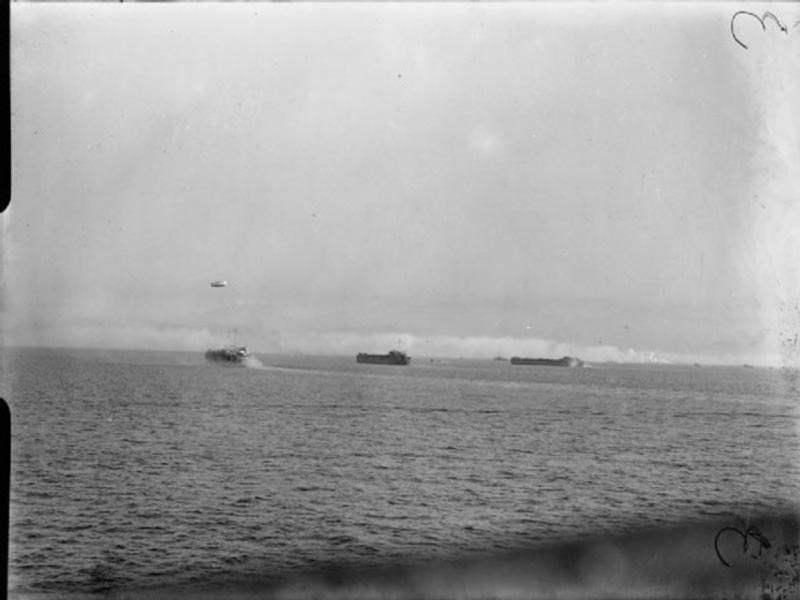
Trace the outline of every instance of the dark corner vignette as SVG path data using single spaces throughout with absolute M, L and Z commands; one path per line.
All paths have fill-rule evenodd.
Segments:
M 0 397 L 0 534 L 0 600 L 5 600 L 7 596 L 8 582 L 8 562 L 9 556 L 8 551 L 9 533 L 10 465 L 11 431 L 10 411 L 8 405 L 4 399 Z

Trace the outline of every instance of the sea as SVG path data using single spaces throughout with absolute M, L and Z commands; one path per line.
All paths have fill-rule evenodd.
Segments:
M 800 497 L 798 380 L 794 371 L 736 366 L 587 364 L 584 368 L 516 366 L 502 360 L 412 358 L 410 366 L 358 365 L 354 356 L 259 355 L 244 367 L 206 363 L 200 353 L 13 348 L 4 350 L 0 383 L 12 414 L 9 564 L 9 598 L 123 597 L 127 590 L 223 589 L 250 581 L 255 587 L 334 567 L 340 570 L 427 563 L 534 547 L 560 540 L 716 518 L 733 521 L 768 512 L 797 512 Z

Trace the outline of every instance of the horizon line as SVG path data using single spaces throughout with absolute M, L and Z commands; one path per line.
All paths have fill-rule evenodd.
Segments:
M 742 362 L 706 362 L 689 359 L 681 361 L 663 359 L 659 360 L 591 360 L 581 359 L 584 365 L 602 365 L 606 364 L 625 365 L 672 366 L 693 367 L 756 368 L 778 370 L 784 369 L 799 370 L 800 366 L 786 364 Z M 79 345 L 71 346 L 39 344 L 3 344 L 0 353 L 6 350 L 53 350 L 107 352 L 136 352 L 196 354 L 202 355 L 207 349 L 163 348 L 127 347 Z M 251 349 L 251 353 L 264 355 L 344 358 L 355 355 L 351 352 L 327 352 L 323 351 L 313 352 L 287 349 L 279 351 Z M 491 355 L 472 356 L 436 354 L 408 354 L 412 358 L 417 357 L 427 359 L 448 360 L 508 362 L 510 358 L 499 354 Z M 562 358 L 561 356 L 555 357 L 546 356 L 540 358 Z

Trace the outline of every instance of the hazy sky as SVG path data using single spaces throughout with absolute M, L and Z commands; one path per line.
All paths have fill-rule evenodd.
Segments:
M 788 341 L 798 326 L 798 129 L 800 30 L 796 5 L 768 5 L 789 26 L 786 34 L 748 17 L 736 23 L 747 50 L 730 37 L 730 20 L 739 5 L 310 4 L 13 4 L 11 8 L 13 189 L 11 208 L 3 215 L 4 339 L 10 344 L 201 350 L 234 338 L 255 350 L 342 353 L 389 350 L 398 343 L 413 355 L 575 354 L 590 360 L 659 358 L 711 362 L 771 362 L 791 360 Z M 212 279 L 227 279 L 228 288 L 211 289 Z

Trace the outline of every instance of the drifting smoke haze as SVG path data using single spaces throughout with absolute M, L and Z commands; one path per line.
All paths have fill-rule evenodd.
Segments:
M 308 332 L 285 335 L 275 330 L 259 336 L 205 328 L 137 325 L 110 325 L 79 325 L 48 328 L 46 335 L 36 336 L 36 325 L 30 327 L 31 334 L 23 345 L 127 350 L 148 349 L 160 351 L 174 351 L 195 352 L 206 348 L 238 343 L 245 344 L 253 352 L 268 354 L 354 355 L 361 351 L 380 353 L 397 348 L 415 357 L 449 359 L 484 359 L 517 356 L 559 358 L 563 356 L 576 356 L 587 362 L 652 363 L 669 363 L 740 364 L 744 362 L 755 365 L 776 366 L 777 358 L 758 353 L 750 355 L 698 355 L 667 352 L 656 349 L 621 348 L 604 344 L 588 345 L 551 340 L 529 336 L 524 338 L 480 336 L 419 336 L 402 332 L 361 334 L 344 331 L 319 333 Z M 109 346 L 108 340 L 118 340 Z
M 185 328 L 170 326 L 161 327 L 143 324 L 137 325 L 102 324 L 69 325 L 61 323 L 57 326 L 45 327 L 40 330 L 38 323 L 33 322 L 27 325 L 28 334 L 24 342 L 15 344 L 22 346 L 41 346 L 128 350 L 149 349 L 160 351 L 195 351 L 228 342 L 221 333 L 215 333 L 205 328 Z
M 609 345 L 588 345 L 543 339 L 531 336 L 525 338 L 478 336 L 459 337 L 453 336 L 437 336 L 423 337 L 401 332 L 392 332 L 369 334 L 356 334 L 349 332 L 327 332 L 323 333 L 308 333 L 292 336 L 290 343 L 281 344 L 279 335 L 274 335 L 272 339 L 261 346 L 253 348 L 266 353 L 291 353 L 341 355 L 354 355 L 360 352 L 382 353 L 392 349 L 402 350 L 413 357 L 483 359 L 518 356 L 559 358 L 563 356 L 574 356 L 588 362 L 651 363 L 670 363 L 741 364 L 743 359 L 753 365 L 771 366 L 769 358 L 760 353 L 749 355 L 695 355 L 667 352 L 651 349 L 620 348 Z

